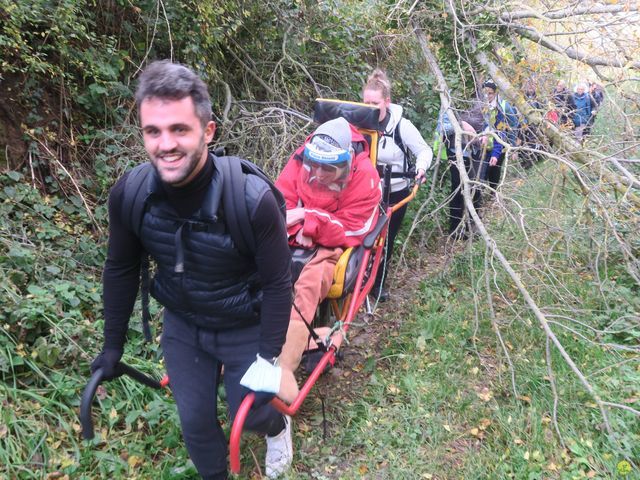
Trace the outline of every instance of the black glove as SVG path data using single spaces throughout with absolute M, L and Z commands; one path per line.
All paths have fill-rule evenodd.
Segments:
M 123 354 L 122 350 L 104 349 L 93 361 L 90 368 L 92 375 L 97 369 L 101 368 L 103 373 L 103 380 L 108 381 L 118 377 L 123 374 L 118 364 Z
M 242 387 L 244 392 L 243 398 L 250 393 L 254 393 L 255 395 L 254 401 L 252 405 L 251 409 L 257 409 L 261 407 L 266 405 L 271 402 L 275 396 L 275 393 L 263 392 L 255 392 L 245 387 Z

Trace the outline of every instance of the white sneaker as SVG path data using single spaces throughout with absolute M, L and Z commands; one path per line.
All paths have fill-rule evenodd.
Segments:
M 275 436 L 266 436 L 267 448 L 265 463 L 266 476 L 269 478 L 276 478 L 285 472 L 291 465 L 293 457 L 291 430 L 291 416 L 284 415 L 285 426 L 284 430 Z

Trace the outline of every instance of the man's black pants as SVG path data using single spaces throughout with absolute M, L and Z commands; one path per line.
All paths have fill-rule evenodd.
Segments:
M 255 361 L 259 346 L 260 326 L 218 331 L 205 330 L 188 323 L 172 312 L 165 310 L 162 346 L 171 389 L 177 405 L 183 435 L 189 454 L 199 473 L 205 480 L 227 479 L 227 441 L 217 417 L 217 392 L 222 364 L 225 368 L 223 377 L 230 417 L 232 421 L 246 392 L 238 383 L 250 365 Z M 251 411 L 245 423 L 246 428 L 269 436 L 277 435 L 285 427 L 282 415 L 269 405 Z

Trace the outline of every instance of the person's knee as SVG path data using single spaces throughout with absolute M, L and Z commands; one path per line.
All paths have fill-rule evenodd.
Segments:
M 213 427 L 217 422 L 217 418 L 212 418 L 207 411 L 212 411 L 211 405 L 206 409 L 188 408 L 186 407 L 179 410 L 180 421 L 184 437 L 187 442 L 192 441 L 198 443 L 207 441 L 213 435 Z

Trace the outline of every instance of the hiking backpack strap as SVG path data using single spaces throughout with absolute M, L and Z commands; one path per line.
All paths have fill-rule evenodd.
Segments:
M 255 241 L 250 222 L 250 215 L 246 201 L 245 184 L 245 180 L 242 169 L 241 159 L 234 157 L 223 156 L 214 158 L 215 165 L 219 170 L 222 175 L 222 180 L 223 190 L 222 194 L 224 217 L 229 232 L 241 254 L 248 256 L 255 251 Z
M 135 167 L 129 174 L 125 182 L 122 206 L 121 211 L 121 217 L 124 224 L 130 227 L 139 238 L 142 220 L 146 207 L 146 203 L 150 190 L 148 185 L 152 178 L 153 172 L 153 168 L 150 163 L 145 163 Z M 141 284 L 141 290 L 142 326 L 144 337 L 146 342 L 150 342 L 152 338 L 150 326 L 149 295 L 149 258 L 147 252 L 143 251 L 141 258 L 140 272 Z
M 144 214 L 146 205 L 146 201 L 149 195 L 150 189 L 148 188 L 149 182 L 153 173 L 153 166 L 149 163 L 143 163 L 130 171 L 125 183 L 121 214 L 122 221 L 127 226 L 139 237 L 142 218 Z
M 401 134 L 401 124 L 404 117 L 402 117 L 395 127 L 392 134 L 383 133 L 383 137 L 391 137 L 403 154 L 404 159 L 403 172 L 395 172 L 391 174 L 391 178 L 409 178 L 413 176 L 414 167 L 413 154 L 404 143 Z
M 284 223 L 286 216 L 286 203 L 283 195 L 275 186 L 268 176 L 258 166 L 247 160 L 238 157 L 228 156 L 214 157 L 214 162 L 222 174 L 223 182 L 223 190 L 222 197 L 224 209 L 224 216 L 227 227 L 238 249 L 243 255 L 250 256 L 256 252 L 256 243 L 252 228 L 249 209 L 246 199 L 245 175 L 255 175 L 265 182 L 269 187 L 276 200 Z
M 407 160 L 409 157 L 409 152 L 403 141 L 401 133 L 401 124 L 403 119 L 402 117 L 398 123 L 397 123 L 393 133 L 393 140 L 403 153 L 405 158 L 405 172 L 407 169 Z
M 403 153 L 404 157 L 404 175 L 409 174 L 413 177 L 414 167 L 413 154 L 409 150 L 403 141 L 401 133 L 401 126 L 403 118 L 402 117 L 397 124 L 394 131 L 394 141 Z

